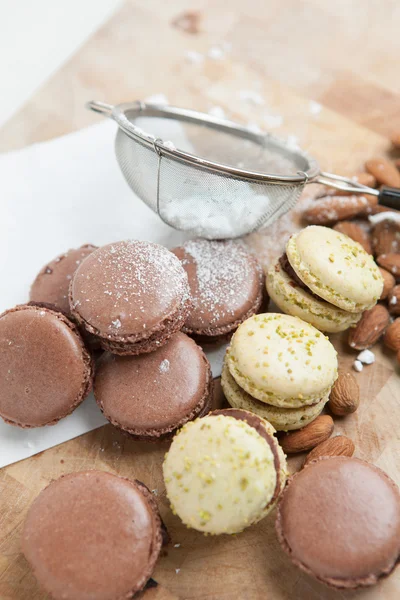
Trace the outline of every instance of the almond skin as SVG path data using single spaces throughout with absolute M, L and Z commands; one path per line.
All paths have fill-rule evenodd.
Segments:
M 371 206 L 370 210 L 368 214 L 375 215 L 375 214 L 379 214 L 385 212 L 393 212 L 400 215 L 400 211 L 381 205 L 377 204 L 372 206 Z M 400 170 L 400 165 L 399 168 Z
M 357 324 L 356 327 L 350 330 L 348 340 L 350 347 L 359 350 L 367 349 L 374 345 L 384 332 L 390 321 L 390 316 L 388 310 L 382 304 L 378 304 L 371 309 L 364 312 L 361 319 Z
M 385 333 L 383 340 L 385 345 L 390 349 L 397 352 L 400 350 L 400 318 L 396 318 L 394 322 L 389 325 Z
M 395 131 L 391 136 L 391 141 L 394 147 L 400 149 L 400 129 L 399 131 Z
M 353 455 L 355 448 L 353 441 L 345 436 L 339 435 L 328 439 L 314 448 L 307 456 L 303 466 L 307 465 L 311 461 L 321 457 L 347 456 L 350 457 Z
M 388 303 L 389 313 L 396 316 L 400 315 L 400 285 L 397 285 L 393 287 L 388 296 Z
M 376 158 L 367 161 L 365 165 L 367 171 L 375 177 L 378 183 L 392 187 L 400 187 L 400 174 L 392 162 L 384 158 Z
M 398 253 L 400 250 L 400 224 L 389 220 L 385 220 L 375 225 L 371 231 L 371 244 L 375 255 L 377 256 L 390 253 Z
M 393 253 L 382 254 L 377 257 L 377 263 L 391 273 L 396 279 L 400 278 L 400 254 L 395 253 L 391 252 Z
M 343 221 L 336 224 L 333 228 L 335 230 L 346 235 L 361 245 L 367 253 L 372 254 L 372 250 L 369 236 L 368 232 L 361 227 L 355 223 L 348 221 Z
M 354 376 L 348 372 L 339 372 L 339 375 L 331 391 L 328 406 L 332 413 L 338 416 L 344 416 L 355 412 L 359 406 L 360 398 L 359 386 Z
M 371 207 L 377 204 L 377 197 L 369 195 L 363 195 L 337 196 L 326 196 L 320 200 L 315 201 L 312 207 L 304 212 L 304 219 L 310 224 L 327 225 L 331 225 L 337 222 L 359 216 L 364 216 L 371 213 Z
M 310 450 L 330 437 L 333 431 L 334 425 L 332 417 L 328 415 L 320 415 L 312 422 L 302 429 L 287 433 L 282 436 L 279 441 L 283 450 L 286 454 L 296 453 Z
M 400 364 L 400 351 L 398 351 L 396 356 L 398 364 Z
M 391 273 L 381 267 L 379 267 L 380 272 L 382 276 L 384 283 L 384 284 L 381 296 L 380 295 L 380 300 L 383 300 L 387 298 L 391 290 L 392 290 L 396 283 L 395 279 Z

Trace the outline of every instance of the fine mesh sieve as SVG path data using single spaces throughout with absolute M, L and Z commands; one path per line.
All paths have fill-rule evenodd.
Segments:
M 232 122 L 194 111 L 169 106 L 146 104 L 141 101 L 113 106 L 100 102 L 89 102 L 88 108 L 113 118 L 119 126 L 116 137 L 115 148 L 118 163 L 131 189 L 168 225 L 200 237 L 219 239 L 239 237 L 268 226 L 295 205 L 306 183 L 323 183 L 353 193 L 366 193 L 380 196 L 381 201 L 393 207 L 399 200 L 399 190 L 388 188 L 380 191 L 360 185 L 352 180 L 320 171 L 317 162 L 303 151 L 269 134 L 256 132 Z

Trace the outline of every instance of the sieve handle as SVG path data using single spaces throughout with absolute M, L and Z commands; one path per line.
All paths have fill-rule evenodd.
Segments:
M 352 194 L 367 194 L 377 196 L 381 195 L 380 194 L 379 190 L 363 185 L 349 178 L 325 172 L 321 172 L 319 176 L 311 182 L 313 183 L 317 183 L 326 185 L 335 189 L 348 192 Z
M 110 117 L 114 108 L 114 106 L 100 101 L 90 101 L 86 103 L 86 108 L 87 108 L 93 111 L 104 115 Z

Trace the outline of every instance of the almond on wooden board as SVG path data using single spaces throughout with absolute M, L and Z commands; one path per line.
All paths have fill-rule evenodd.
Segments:
M 321 457 L 347 456 L 350 457 L 353 455 L 355 448 L 353 441 L 345 436 L 339 435 L 328 439 L 314 448 L 307 456 L 303 466 L 307 465 L 311 461 Z
M 379 270 L 382 276 L 384 283 L 382 292 L 379 300 L 383 300 L 387 298 L 390 292 L 393 288 L 394 287 L 396 282 L 395 279 L 391 273 L 379 266 Z
M 400 224 L 390 220 L 384 220 L 373 226 L 371 230 L 371 243 L 374 254 L 378 256 L 382 254 L 392 253 L 392 252 L 396 253 L 400 251 Z
M 364 250 L 370 254 L 372 254 L 372 250 L 369 235 L 362 227 L 350 221 L 341 221 L 336 224 L 333 229 L 348 236 L 353 240 L 359 243 L 364 249 Z
M 400 285 L 397 285 L 393 287 L 388 296 L 388 303 L 389 313 L 396 316 L 400 315 Z
M 313 448 L 330 437 L 333 431 L 334 426 L 333 419 L 328 415 L 320 415 L 312 422 L 302 429 L 290 432 L 281 436 L 279 441 L 284 452 L 288 454 L 301 452 L 309 450 Z
M 392 187 L 400 187 L 400 174 L 394 164 L 387 159 L 383 158 L 375 158 L 367 161 L 365 165 L 367 171 L 374 176 L 379 183 Z
M 397 352 L 400 350 L 400 318 L 396 318 L 388 327 L 385 333 L 383 340 L 385 345 L 390 349 Z
M 328 406 L 332 413 L 338 416 L 344 416 L 352 413 L 356 411 L 359 405 L 360 399 L 360 393 L 358 384 L 354 376 L 349 372 L 339 372 L 338 377 L 331 391 L 329 399 Z
M 400 254 L 391 252 L 393 253 L 387 253 L 379 255 L 376 260 L 379 265 L 384 268 L 392 274 L 396 279 L 400 278 Z
M 312 206 L 304 212 L 303 216 L 306 221 L 311 224 L 326 225 L 331 225 L 337 222 L 359 216 L 364 216 L 370 213 L 371 207 L 375 205 L 378 201 L 377 197 L 364 195 L 339 196 L 327 196 L 320 200 L 316 200 Z
M 399 214 L 400 214 L 400 211 L 378 204 L 371 206 L 371 207 L 368 214 L 369 214 L 373 215 L 378 214 L 385 212 L 393 212 Z
M 348 342 L 351 348 L 361 350 L 369 348 L 374 345 L 381 336 L 382 336 L 390 322 L 390 316 L 386 307 L 380 304 L 378 304 L 371 309 L 364 312 L 361 319 L 357 324 L 355 328 L 351 329 L 349 333 Z
M 400 149 L 400 130 L 396 131 L 391 135 L 391 141 L 394 147 Z

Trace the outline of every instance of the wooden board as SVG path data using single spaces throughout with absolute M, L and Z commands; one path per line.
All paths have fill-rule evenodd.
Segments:
M 302 146 L 315 156 L 325 170 L 332 169 L 349 175 L 361 168 L 366 158 L 387 152 L 390 129 L 400 126 L 398 68 L 396 58 L 400 49 L 398 30 L 400 8 L 397 2 L 328 2 L 297 0 L 238 1 L 130 0 L 0 131 L 0 150 L 7 150 L 62 134 L 94 122 L 96 118 L 83 109 L 84 102 L 93 98 L 116 102 L 132 100 L 163 92 L 173 104 L 207 110 L 216 104 L 237 120 L 265 125 L 264 114 L 282 115 L 283 123 L 276 133 L 297 135 Z M 96 468 L 140 479 L 156 492 L 162 514 L 173 541 L 158 564 L 154 576 L 161 586 L 148 594 L 155 598 L 208 599 L 338 600 L 346 595 L 321 586 L 294 568 L 280 549 L 275 536 L 273 515 L 238 536 L 207 537 L 184 528 L 169 510 L 159 469 L 167 446 L 134 443 L 107 426 L 0 471 L 0 599 L 42 600 L 46 597 L 38 587 L 20 551 L 19 538 L 26 511 L 33 499 L 51 480 L 71 471 Z M 355 441 L 357 455 L 382 467 L 400 484 L 399 450 L 400 382 L 392 354 L 376 347 L 377 362 L 356 376 L 361 388 L 361 406 L 355 415 L 335 421 L 335 433 L 343 432 Z M 266 267 L 288 235 L 299 223 L 300 207 L 263 234 L 254 234 L 248 240 Z M 400 593 L 400 570 L 374 588 L 345 596 L 353 598 L 398 600 Z M 200 12 L 200 33 L 192 36 L 171 26 L 172 19 L 192 6 Z M 221 60 L 206 59 L 202 65 L 189 64 L 185 59 L 187 49 L 205 54 L 211 46 L 225 41 L 232 47 Z M 349 367 L 354 356 L 338 336 L 334 341 L 340 352 L 340 365 Z M 259 92 L 265 104 L 256 106 L 240 99 L 248 89 Z M 319 116 L 310 113 L 310 99 L 325 105 Z M 292 472 L 300 466 L 303 456 L 288 460 Z M 301 200 L 306 206 L 309 190 Z M 223 401 L 219 393 L 215 403 Z

